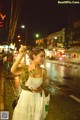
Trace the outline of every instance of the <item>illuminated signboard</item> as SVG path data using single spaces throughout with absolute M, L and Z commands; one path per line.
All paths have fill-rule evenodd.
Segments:
M 3 27 L 4 22 L 6 15 L 5 15 L 1 13 L 0 14 L 0 27 Z

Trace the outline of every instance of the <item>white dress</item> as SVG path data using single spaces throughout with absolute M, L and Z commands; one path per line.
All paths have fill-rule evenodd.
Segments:
M 45 94 L 43 90 L 42 91 L 42 97 L 41 95 L 38 91 L 38 93 L 34 92 L 31 92 L 27 90 L 22 89 L 22 91 L 20 95 L 20 97 L 18 101 L 17 105 L 14 110 L 12 120 L 44 120 L 46 118 L 47 112 L 45 112 L 45 105 L 47 101 L 48 103 L 50 99 L 50 95 L 49 94 L 46 98 L 45 95 Z M 43 78 L 35 78 L 29 77 L 29 78 L 26 83 L 25 85 L 29 87 L 31 90 L 31 88 L 35 89 L 39 87 L 42 83 L 43 82 Z

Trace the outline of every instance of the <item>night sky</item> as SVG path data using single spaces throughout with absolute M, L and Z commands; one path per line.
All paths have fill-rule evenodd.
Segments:
M 73 5 L 67 4 L 67 5 L 65 4 L 61 5 L 63 4 L 58 4 L 58 0 L 23 0 L 22 8 L 21 9 L 19 18 L 18 22 L 18 26 L 19 26 L 23 24 L 27 26 L 28 26 L 28 39 L 36 39 L 35 37 L 35 33 L 38 33 L 42 36 L 40 37 L 45 37 L 43 36 L 48 35 L 57 31 L 58 31 L 67 26 L 71 23 L 72 20 L 76 20 L 80 19 L 80 4 L 74 4 L 76 5 L 72 4 Z M 7 0 L 3 0 L 4 2 Z M 15 3 L 16 0 L 14 0 Z
M 57 0 L 35 0 L 31 1 L 33 0 L 26 1 L 28 0 L 24 0 L 23 3 L 23 5 L 20 16 L 22 16 L 19 19 L 20 24 L 27 24 L 28 26 L 28 32 L 32 35 L 34 35 L 36 33 L 40 33 L 42 32 L 43 34 L 47 34 L 47 35 L 54 32 L 58 31 L 65 27 L 70 23 L 72 19 L 76 19 L 76 21 L 79 17 L 80 18 L 79 16 L 80 12 L 80 5 L 74 4 L 76 5 L 64 5 L 66 4 L 60 5 L 58 4 Z M 55 1 L 57 2 L 54 2 Z

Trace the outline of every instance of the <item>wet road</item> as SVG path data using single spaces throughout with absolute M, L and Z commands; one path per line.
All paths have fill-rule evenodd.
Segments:
M 54 86 L 61 91 L 66 95 L 67 95 L 71 98 L 80 103 L 80 70 L 79 65 L 70 65 L 64 66 L 66 65 L 56 64 L 51 62 L 47 62 L 46 61 L 45 66 L 47 70 L 48 77 L 52 80 L 51 84 L 53 85 L 52 90 L 54 93 Z
M 70 66 L 59 65 L 54 63 L 48 62 L 46 62 L 45 66 L 46 66 L 48 77 L 54 81 L 55 82 L 57 82 L 61 84 L 66 84 L 71 87 L 75 88 L 79 88 L 80 90 L 80 70 L 79 65 L 75 66 L 76 65 L 72 65 L 72 67 Z

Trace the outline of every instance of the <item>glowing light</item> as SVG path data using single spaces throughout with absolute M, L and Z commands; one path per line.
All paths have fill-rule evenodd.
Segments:
M 3 15 L 1 12 L 0 15 L 0 16 L 2 20 L 4 20 L 6 16 L 7 15 Z
M 3 27 L 3 24 L 0 24 L 0 27 Z
M 7 16 L 5 14 L 4 16 L 1 12 L 0 14 L 0 27 L 3 27 L 5 17 Z
M 19 38 L 20 38 L 20 35 L 16 36 Z
M 11 42 L 10 47 L 10 48 L 14 49 L 15 48 L 15 44 L 12 44 Z
M 25 27 L 25 25 L 23 25 L 20 27 L 24 29 Z
M 36 34 L 37 39 L 39 36 L 39 34 Z
M 19 42 L 21 42 L 21 39 L 19 39 Z
M 55 39 L 57 39 L 56 35 L 54 38 Z

